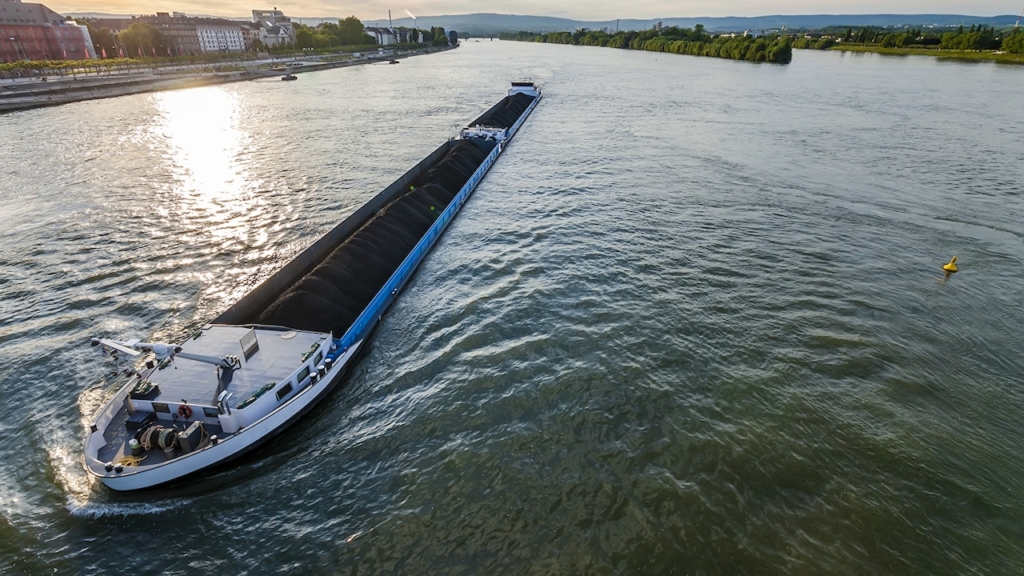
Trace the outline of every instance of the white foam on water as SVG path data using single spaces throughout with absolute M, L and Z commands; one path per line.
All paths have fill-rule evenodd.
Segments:
M 67 500 L 67 509 L 71 515 L 78 517 L 95 518 L 117 516 L 155 515 L 189 505 L 191 500 L 177 500 L 164 502 L 159 504 L 149 503 L 100 503 L 87 500 L 79 501 L 73 495 L 69 494 Z
M 79 396 L 77 402 L 79 410 L 81 414 L 81 425 L 84 427 L 88 426 L 88 420 L 92 418 L 110 399 L 116 391 L 116 387 L 101 384 L 89 388 L 83 391 Z
M 74 445 L 64 444 L 47 450 L 49 460 L 56 484 L 65 492 L 65 507 L 72 516 L 94 518 L 113 516 L 155 515 L 191 504 L 191 499 L 177 499 L 163 500 L 157 503 L 151 502 L 107 502 L 101 501 L 109 495 L 103 494 L 103 488 L 87 474 L 82 463 L 81 449 Z

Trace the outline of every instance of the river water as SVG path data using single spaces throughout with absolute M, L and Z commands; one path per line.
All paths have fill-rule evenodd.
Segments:
M 94 101 L 0 116 L 0 436 L 8 450 L 0 463 L 0 573 L 287 574 L 1008 574 L 1024 570 L 1024 331 L 1024 68 L 801 50 L 788 67 L 597 48 L 471 41 L 453 52 L 300 76 L 299 82 L 262 81 Z M 238 465 L 186 486 L 138 495 L 118 495 L 89 482 L 80 464 L 83 423 L 113 392 L 110 368 L 87 344 L 88 336 L 177 340 L 211 319 L 501 97 L 509 81 L 525 75 L 542 83 L 546 96 L 387 316 L 348 381 L 298 425 Z M 962 271 L 945 280 L 939 268 L 955 254 Z

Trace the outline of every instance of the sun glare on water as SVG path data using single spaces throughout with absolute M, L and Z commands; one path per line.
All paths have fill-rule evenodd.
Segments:
M 173 163 L 180 193 L 215 204 L 235 198 L 245 187 L 245 175 L 239 163 L 239 156 L 248 141 L 248 135 L 242 128 L 241 107 L 237 96 L 219 87 L 165 92 L 156 95 L 159 114 L 154 130 L 162 137 L 165 153 Z
M 172 281 L 208 285 L 199 307 L 211 306 L 210 311 L 218 310 L 233 297 L 238 297 L 237 287 L 244 286 L 253 273 L 251 260 L 273 256 L 274 248 L 263 248 L 269 237 L 268 229 L 281 207 L 267 202 L 267 190 L 274 185 L 265 181 L 266 168 L 260 156 L 262 145 L 259 111 L 236 86 L 211 86 L 191 89 L 156 93 L 149 97 L 153 116 L 136 140 L 147 147 L 153 167 L 146 179 L 150 185 L 151 202 L 146 202 L 147 218 L 152 221 L 151 229 L 168 237 L 168 244 L 163 247 L 158 266 L 175 270 Z

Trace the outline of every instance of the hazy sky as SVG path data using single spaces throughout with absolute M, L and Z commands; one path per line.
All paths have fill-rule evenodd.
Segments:
M 585 20 L 605 20 L 617 18 L 645 18 L 701 16 L 750 16 L 776 14 L 934 13 L 952 13 L 988 16 L 1019 13 L 1024 0 L 808 0 L 636 0 L 629 2 L 606 0 L 494 0 L 487 2 L 464 0 L 368 0 L 357 2 L 326 0 L 261 0 L 223 0 L 216 2 L 205 0 L 40 0 L 58 12 L 152 13 L 156 11 L 181 11 L 187 13 L 230 16 L 242 16 L 251 13 L 251 9 L 277 7 L 289 15 L 306 17 L 355 15 L 364 20 L 386 19 L 389 8 L 396 18 L 408 10 L 419 16 L 474 13 L 479 12 L 557 16 Z

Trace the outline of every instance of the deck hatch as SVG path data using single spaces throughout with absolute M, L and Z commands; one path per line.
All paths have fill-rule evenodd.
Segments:
M 250 328 L 239 340 L 240 345 L 243 352 L 243 356 L 247 359 L 260 348 L 256 334 L 255 328 Z

